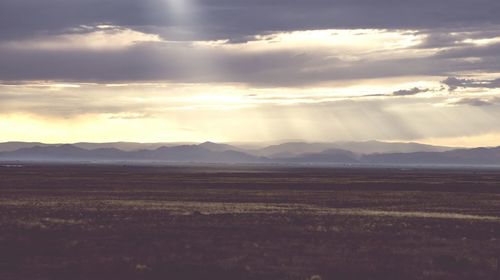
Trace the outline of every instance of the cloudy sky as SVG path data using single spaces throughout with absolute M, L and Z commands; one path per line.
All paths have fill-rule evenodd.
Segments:
M 324 142 L 354 140 L 418 141 L 433 144 L 463 146 L 500 146 L 500 1 L 494 0 L 251 0 L 0 0 L 0 141 L 41 141 L 45 142 L 110 141 L 164 142 L 187 141 L 230 141 L 263 142 L 299 140 Z

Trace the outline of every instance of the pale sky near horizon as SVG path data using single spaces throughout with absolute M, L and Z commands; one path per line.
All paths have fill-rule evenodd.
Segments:
M 231 142 L 277 142 L 288 139 L 316 142 L 377 140 L 394 141 L 411 141 L 450 146 L 500 146 L 500 0 L 379 1 L 359 0 L 309 0 L 305 1 L 265 0 L 65 0 L 1 0 L 0 7 L 0 141 L 37 141 L 50 143 L 127 141 L 148 142 L 206 141 Z

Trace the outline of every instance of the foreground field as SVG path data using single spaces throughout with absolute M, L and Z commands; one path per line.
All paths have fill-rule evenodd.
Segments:
M 139 167 L 84 166 L 1 166 L 0 171 L 0 279 L 307 279 L 500 279 L 500 171 L 447 170 L 343 169 L 228 167 Z

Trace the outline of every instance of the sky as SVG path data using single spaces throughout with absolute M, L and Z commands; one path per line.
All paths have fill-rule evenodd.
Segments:
M 293 140 L 316 142 L 382 140 L 387 141 L 412 141 L 440 145 L 472 147 L 473 146 L 500 146 L 500 1 L 496 0 L 302 0 L 1 0 L 0 8 L 0 141 L 36 141 L 52 143 L 130 141 L 141 142 L 202 142 L 207 140 L 221 142 L 280 142 Z

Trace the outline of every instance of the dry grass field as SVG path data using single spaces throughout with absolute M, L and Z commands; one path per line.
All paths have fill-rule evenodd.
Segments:
M 202 167 L 92 166 L 92 165 L 0 166 L 0 279 L 171 279 L 175 280 L 192 279 L 339 279 L 450 279 L 500 279 L 499 265 L 500 251 L 500 170 L 426 170 L 258 167 L 216 166 Z

